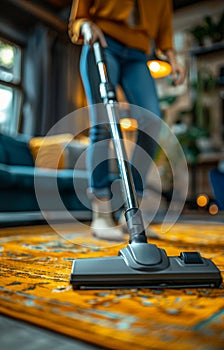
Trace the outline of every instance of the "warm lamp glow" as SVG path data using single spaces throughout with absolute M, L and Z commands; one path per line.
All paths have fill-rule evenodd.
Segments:
M 149 60 L 147 64 L 149 68 L 151 74 L 153 78 L 162 78 L 170 74 L 172 70 L 170 63 L 169 63 L 165 61 L 153 59 L 154 60 Z
M 138 125 L 136 119 L 130 118 L 122 118 L 120 122 L 121 129 L 127 131 L 133 131 L 137 129 Z
M 212 215 L 217 215 L 219 211 L 218 206 L 214 203 L 210 205 L 209 208 L 209 213 Z
M 205 207 L 208 203 L 208 196 L 204 194 L 200 194 L 197 198 L 197 199 L 196 201 L 198 206 L 201 207 Z

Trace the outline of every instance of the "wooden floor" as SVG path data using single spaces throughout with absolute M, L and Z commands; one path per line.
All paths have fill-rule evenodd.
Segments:
M 46 349 L 53 350 L 99 350 L 100 348 L 85 343 L 59 334 L 42 328 L 1 315 L 0 316 L 0 328 L 1 350 L 16 350 L 14 349 L 23 350 L 48 350 Z

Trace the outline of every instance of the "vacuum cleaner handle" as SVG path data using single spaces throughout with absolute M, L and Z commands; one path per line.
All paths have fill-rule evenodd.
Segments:
M 104 104 L 106 105 L 111 101 L 117 102 L 115 89 L 113 85 L 111 83 L 109 79 L 107 68 L 105 60 L 104 52 L 100 42 L 96 41 L 93 45 L 94 54 L 95 58 L 96 64 L 97 65 L 100 78 L 100 95 Z

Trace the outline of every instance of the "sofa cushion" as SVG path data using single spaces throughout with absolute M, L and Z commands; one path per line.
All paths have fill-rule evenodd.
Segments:
M 88 172 L 85 170 L 63 169 L 62 170 L 48 169 L 44 169 L 26 166 L 12 166 L 4 164 L 0 164 L 0 187 L 10 187 L 31 188 L 41 189 L 46 191 L 51 190 L 51 191 L 58 188 L 61 190 L 66 190 L 70 191 L 74 188 L 79 189 L 86 192 L 86 190 L 88 183 Z
M 0 146 L 0 163 L 6 163 L 6 154 L 4 149 L 1 143 Z
M 13 181 L 10 170 L 11 168 L 11 167 L 5 164 L 1 164 L 0 162 L 0 188 L 10 188 L 12 186 L 13 182 Z
M 9 165 L 15 165 L 32 166 L 34 165 L 33 158 L 29 148 L 28 145 L 26 138 L 22 136 L 17 136 L 13 137 L 5 134 L 0 134 L 0 143 L 4 151 L 4 162 Z
M 78 141 L 73 141 L 68 144 L 66 148 L 66 167 L 70 169 L 76 169 L 85 170 L 86 168 L 86 152 L 88 145 Z
M 68 133 L 69 134 L 64 134 L 54 135 L 42 137 L 35 137 L 31 138 L 29 142 L 29 146 L 35 162 L 35 166 L 40 168 L 55 169 L 61 169 L 65 168 L 66 164 L 66 145 L 73 140 L 73 135 Z
M 35 168 L 30 166 L 10 165 L 4 164 L 0 164 L 0 188 L 8 188 L 8 187 L 12 188 L 19 187 L 24 189 L 27 188 L 33 188 L 34 186 L 34 170 Z

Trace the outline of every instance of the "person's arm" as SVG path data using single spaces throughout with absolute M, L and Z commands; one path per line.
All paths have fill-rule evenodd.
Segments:
M 107 44 L 104 35 L 100 28 L 94 23 L 91 20 L 89 13 L 89 11 L 95 0 L 73 0 L 69 23 L 68 28 L 68 32 L 72 42 L 75 43 L 88 44 L 92 45 L 95 41 L 99 40 L 102 46 L 106 48 Z
M 83 37 L 81 31 L 82 24 L 87 21 L 88 21 L 92 20 L 90 18 L 89 11 L 93 2 L 93 0 L 73 0 L 71 10 L 68 27 L 68 33 L 73 43 L 83 43 Z
M 172 73 L 171 73 L 173 81 L 175 86 L 177 86 L 183 83 L 185 76 L 185 70 L 177 61 L 175 53 L 173 46 L 173 33 L 172 20 L 173 16 L 172 1 L 170 0 L 163 0 L 163 9 L 161 15 L 159 19 L 159 28 L 155 42 L 156 46 L 166 55 L 171 65 L 172 69 Z
M 172 69 L 171 75 L 175 86 L 181 85 L 184 81 L 185 77 L 185 71 L 183 67 L 177 62 L 174 51 L 173 49 L 168 49 L 165 53 L 171 65 Z

